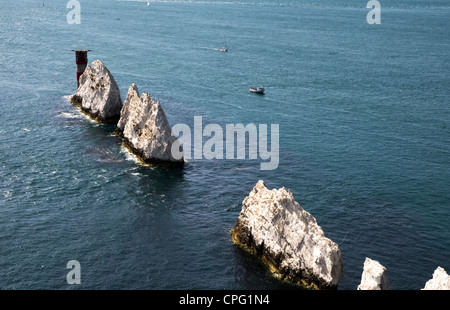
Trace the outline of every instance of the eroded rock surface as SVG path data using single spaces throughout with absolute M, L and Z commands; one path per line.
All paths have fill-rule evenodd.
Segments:
M 358 287 L 358 290 L 389 290 L 389 283 L 387 275 L 386 268 L 377 261 L 369 258 L 365 258 L 364 267 L 362 275 L 361 283 Z
M 159 102 L 157 102 L 148 94 L 143 92 L 140 97 L 137 86 L 133 83 L 129 88 L 126 99 L 123 105 L 117 126 L 116 133 L 124 139 L 126 145 L 141 159 L 146 163 L 167 165 L 168 166 L 183 166 L 184 160 L 180 144 L 172 134 L 172 131 L 166 116 Z M 176 154 L 172 154 L 172 148 L 181 151 Z
M 251 251 L 264 261 L 271 269 L 275 273 L 284 280 L 317 289 L 332 289 L 337 288 L 338 282 L 344 272 L 344 267 L 341 253 L 337 244 L 327 238 L 314 217 L 306 211 L 296 202 L 292 193 L 284 188 L 270 190 L 266 187 L 264 182 L 260 180 L 243 202 L 242 207 L 235 226 L 231 232 L 233 241 Z
M 111 73 L 100 60 L 96 60 L 92 63 L 92 67 L 88 65 L 79 79 L 80 84 L 75 95 L 71 97 L 71 102 L 81 108 L 83 112 L 84 112 L 97 121 L 105 123 L 116 123 L 119 119 L 122 106 L 122 102 L 119 88 Z
M 434 271 L 432 279 L 426 282 L 425 286 L 422 290 L 450 290 L 450 277 L 447 273 L 442 267 L 439 267 Z

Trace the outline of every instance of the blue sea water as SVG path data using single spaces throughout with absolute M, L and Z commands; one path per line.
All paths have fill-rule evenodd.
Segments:
M 0 289 L 287 289 L 255 260 L 231 243 L 230 234 L 245 198 L 260 178 L 271 188 L 286 187 L 292 191 L 297 201 L 317 219 L 328 237 L 340 245 L 346 270 L 338 289 L 355 290 L 360 282 L 364 259 L 369 256 L 386 267 L 392 290 L 421 290 L 439 265 L 450 272 L 450 77 L 450 3 L 446 1 L 381 1 L 381 24 L 367 24 L 367 1 L 303 0 L 151 1 L 149 8 L 144 1 L 80 1 L 81 24 L 68 24 L 66 1 L 47 0 L 39 1 L 1 1 L 0 7 Z M 160 101 L 171 124 L 193 124 L 194 116 L 201 116 L 205 124 L 279 124 L 280 161 L 277 170 L 260 170 L 260 160 L 190 160 L 182 171 L 142 166 L 122 146 L 120 140 L 112 134 L 115 127 L 97 124 L 83 116 L 67 99 L 76 89 L 76 70 L 73 49 L 90 49 L 89 62 L 100 58 L 119 84 L 123 100 L 131 82 Z M 81 285 L 68 285 L 66 263 L 77 259 L 81 266 Z M 264 97 L 249 93 L 248 87 L 261 84 L 267 89 Z M 228 53 L 217 51 L 226 42 Z

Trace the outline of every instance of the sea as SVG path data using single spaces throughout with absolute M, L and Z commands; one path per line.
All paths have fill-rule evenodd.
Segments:
M 274 276 L 257 260 L 234 244 L 230 235 L 246 197 L 260 179 L 270 189 L 286 187 L 302 207 L 314 216 L 328 238 L 339 244 L 345 269 L 337 290 L 357 290 L 367 256 L 386 267 L 391 290 L 421 290 L 439 265 L 450 273 L 450 2 L 445 0 L 381 0 L 378 7 L 365 0 L 180 0 L 146 1 L 78 0 L 0 1 L 0 290 L 299 290 Z M 227 125 L 267 125 L 268 132 L 278 124 L 278 161 L 275 169 L 261 169 L 267 157 L 190 157 L 182 170 L 141 164 L 114 133 L 115 126 L 95 123 L 68 101 L 76 91 L 75 49 L 88 49 L 88 61 L 102 60 L 117 82 L 123 101 L 132 82 L 159 101 L 172 127 L 182 124 L 195 131 L 195 117 L 202 117 L 202 128 L 222 128 L 224 140 Z M 265 86 L 264 96 L 249 92 L 250 86 Z M 203 145 L 211 137 L 203 135 Z M 268 148 L 276 142 L 268 138 Z

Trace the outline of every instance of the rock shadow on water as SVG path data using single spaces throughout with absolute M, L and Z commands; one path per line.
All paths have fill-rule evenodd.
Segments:
M 103 163 L 112 164 L 119 163 L 123 161 L 118 154 L 114 152 L 114 151 L 107 147 L 95 146 L 87 146 L 85 149 L 85 153 L 92 157 L 94 160 Z
M 183 169 L 176 169 L 159 167 L 154 167 L 138 165 L 134 165 L 125 171 L 122 176 L 128 179 L 130 185 L 125 188 L 129 201 L 126 203 L 131 207 L 146 210 L 153 213 L 159 213 L 180 208 L 186 203 L 185 193 L 186 183 L 185 175 L 186 171 Z

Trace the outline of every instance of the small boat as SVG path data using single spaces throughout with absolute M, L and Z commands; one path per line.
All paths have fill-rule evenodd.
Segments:
M 150 2 L 148 0 L 147 3 L 147 7 L 150 6 Z
M 226 39 L 224 36 L 224 39 L 225 43 L 223 47 L 219 48 L 218 50 L 222 52 L 227 52 L 228 51 L 227 46 Z
M 252 87 L 250 88 L 250 92 L 261 94 L 264 94 L 265 89 L 263 88 L 265 87 L 259 86 L 257 87 Z

